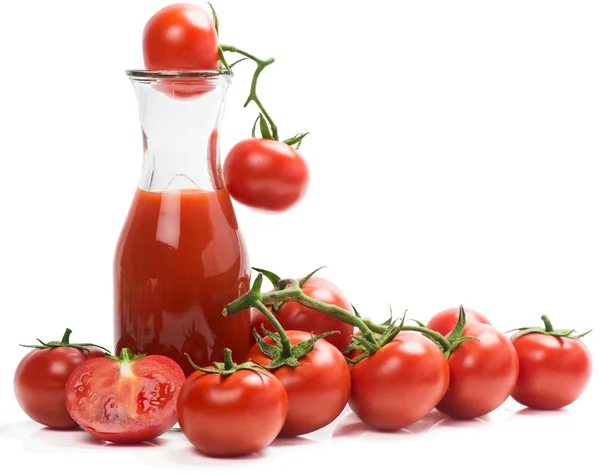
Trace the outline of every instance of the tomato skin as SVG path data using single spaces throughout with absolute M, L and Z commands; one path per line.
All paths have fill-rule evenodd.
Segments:
M 359 418 L 368 425 L 379 430 L 397 430 L 415 423 L 429 413 L 443 397 L 447 390 L 449 382 L 449 369 L 444 353 L 431 341 L 417 332 L 399 332 L 397 337 L 374 354 L 362 360 L 354 366 L 351 372 L 352 388 L 349 405 Z
M 145 65 L 148 70 L 212 70 L 219 69 L 218 46 L 218 37 L 211 17 L 207 11 L 195 5 L 184 3 L 180 3 L 167 6 L 160 10 L 151 17 L 146 24 L 143 33 L 143 52 Z
M 271 371 L 281 382 L 288 395 L 288 411 L 286 419 L 279 436 L 286 437 L 291 437 L 315 431 L 331 423 L 343 410 L 348 400 L 350 393 L 350 374 L 344 357 L 335 347 L 326 341 L 320 340 L 315 342 L 313 351 L 298 361 L 303 365 L 296 367 L 283 366 Z M 261 365 L 268 365 L 272 360 L 262 353 L 257 344 L 250 349 L 248 359 L 257 361 Z M 286 332 L 292 344 L 303 342 L 311 338 L 310 333 L 291 330 Z M 273 340 L 267 337 L 263 339 L 269 344 L 273 344 Z
M 189 376 L 184 384 L 177 403 L 178 420 L 183 433 L 194 446 L 200 451 L 213 456 L 238 456 L 256 452 L 267 446 L 276 438 L 282 427 L 286 417 L 288 404 L 286 391 L 278 379 L 271 375 L 267 376 L 250 370 L 242 370 L 227 376 L 203 373 L 198 371 Z
M 455 327 L 458 320 L 459 312 L 459 308 L 450 308 L 442 311 L 433 316 L 429 321 L 426 326 L 431 329 L 443 335 L 449 334 L 453 329 Z M 482 324 L 493 325 L 483 314 L 472 309 L 465 309 L 466 323 L 484 323 Z
M 176 403 L 185 375 L 177 363 L 168 357 L 157 355 L 149 355 L 128 363 L 121 363 L 109 358 L 98 358 L 86 361 L 80 365 L 71 373 L 66 386 L 66 405 L 70 415 L 82 428 L 92 435 L 102 440 L 117 443 L 136 443 L 154 439 L 170 429 L 177 422 Z
M 55 429 L 70 429 L 79 426 L 68 413 L 65 402 L 65 387 L 70 374 L 78 365 L 91 358 L 103 357 L 105 352 L 93 347 L 89 347 L 89 353 L 79 349 L 70 347 L 47 349 L 34 349 L 23 358 L 17 367 L 14 378 L 14 389 L 17 400 L 22 409 L 30 418 L 39 423 Z
M 250 138 L 237 143 L 229 152 L 225 160 L 223 171 L 225 183 L 231 196 L 240 203 L 257 209 L 274 212 L 281 212 L 290 208 L 299 202 L 305 194 L 309 183 L 309 169 L 304 159 L 294 148 L 281 142 L 266 139 Z
M 550 410 L 559 409 L 572 403 L 583 393 L 591 377 L 592 367 L 591 355 L 585 344 L 579 339 L 566 338 L 534 333 L 529 333 L 511 340 L 519 357 L 519 377 L 515 388 L 511 395 L 516 401 L 524 405 L 535 409 Z
M 285 330 L 295 330 L 311 332 L 315 335 L 331 331 L 340 332 L 324 338 L 341 351 L 350 345 L 354 328 L 353 326 L 336 320 L 319 312 L 309 309 L 296 302 L 289 301 L 284 303 L 277 312 L 272 311 Z M 340 289 L 330 281 L 321 277 L 313 276 L 302 286 L 302 290 L 308 296 L 326 303 L 338 306 L 352 313 L 352 307 L 349 301 Z M 267 330 L 274 332 L 274 328 L 263 314 L 254 307 L 251 312 L 251 325 L 262 335 L 261 325 L 264 325 Z M 253 335 L 250 341 L 255 342 Z
M 464 336 L 473 336 L 479 340 L 468 340 L 463 343 L 452 353 L 448 359 L 450 370 L 450 382 L 448 391 L 442 401 L 436 406 L 438 410 L 452 417 L 467 419 L 480 417 L 496 409 L 506 400 L 513 390 L 517 381 L 519 370 L 519 363 L 517 353 L 509 338 L 489 325 L 478 323 L 470 323 L 465 326 Z

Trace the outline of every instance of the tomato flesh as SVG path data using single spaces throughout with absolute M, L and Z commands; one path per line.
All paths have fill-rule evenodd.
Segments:
M 151 355 L 132 362 L 119 362 L 107 358 L 89 361 L 77 368 L 71 375 L 67 384 L 66 402 L 70 415 L 89 433 L 105 441 L 121 443 L 134 443 L 153 439 L 170 429 L 176 422 L 176 403 L 178 395 L 185 378 L 182 370 L 174 361 L 167 357 Z

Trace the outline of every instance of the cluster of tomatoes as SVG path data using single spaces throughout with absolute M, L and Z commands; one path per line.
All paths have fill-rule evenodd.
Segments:
M 145 66 L 150 70 L 167 71 L 231 71 L 236 64 L 244 60 L 249 60 L 257 64 L 246 106 L 253 101 L 260 110 L 252 131 L 252 138 L 243 140 L 233 146 L 226 157 L 223 169 L 224 180 L 230 195 L 241 203 L 256 209 L 272 212 L 285 211 L 297 204 L 306 193 L 309 182 L 309 170 L 306 162 L 297 150 L 307 133 L 301 133 L 285 140 L 280 140 L 278 128 L 258 97 L 257 86 L 259 76 L 266 67 L 274 62 L 272 58 L 264 60 L 233 46 L 219 44 L 218 29 L 219 23 L 214 9 L 212 17 L 203 9 L 190 3 L 181 3 L 168 6 L 160 10 L 147 21 L 143 34 L 143 49 Z M 189 78 L 179 80 L 171 78 L 163 79 L 162 90 L 176 99 L 187 100 L 199 98 L 211 88 L 201 81 L 195 82 Z M 229 64 L 225 57 L 225 53 L 240 55 L 242 59 Z M 254 136 L 258 123 L 261 137 Z
M 215 456 L 233 456 L 257 452 L 279 437 L 292 437 L 316 431 L 335 420 L 347 404 L 365 424 L 377 430 L 397 430 L 417 422 L 435 408 L 452 417 L 464 419 L 479 417 L 496 409 L 511 395 L 516 401 L 536 409 L 558 409 L 575 401 L 583 393 L 591 374 L 591 355 L 578 334 L 571 330 L 555 330 L 545 316 L 544 327 L 520 328 L 510 339 L 495 328 L 482 314 L 461 307 L 441 311 L 425 325 L 399 327 L 390 321 L 380 326 L 357 316 L 339 288 L 326 279 L 312 276 L 296 282 L 303 298 L 287 297 L 276 303 L 278 286 L 254 300 L 252 319 L 255 343 L 243 364 L 234 364 L 230 350 L 225 351 L 224 360 L 206 368 L 199 368 L 186 379 L 180 367 L 168 357 L 156 355 L 133 355 L 125 349 L 115 357 L 99 346 L 69 343 L 69 329 L 61 341 L 40 343 L 20 362 L 15 375 L 15 392 L 22 409 L 33 419 L 52 428 L 67 429 L 79 426 L 100 439 L 115 443 L 134 443 L 156 438 L 179 422 L 183 434 L 201 452 Z M 345 320 L 347 315 L 358 324 L 357 328 Z

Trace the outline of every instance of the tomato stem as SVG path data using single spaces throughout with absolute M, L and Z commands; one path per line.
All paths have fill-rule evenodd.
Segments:
M 229 370 L 233 369 L 235 366 L 235 364 L 232 358 L 232 351 L 228 348 L 227 347 L 224 351 L 224 362 L 223 360 L 224 365 L 224 369 L 228 371 Z
M 253 76 L 249 95 L 244 105 L 245 108 L 250 102 L 254 102 L 259 109 L 266 120 L 269 124 L 271 131 L 272 138 L 279 141 L 278 128 L 258 97 L 257 90 L 258 78 L 264 69 L 275 61 L 274 58 L 270 58 L 263 60 L 249 53 L 234 46 L 221 44 L 220 47 L 223 52 L 227 52 L 236 53 L 246 57 L 256 63 L 256 69 Z
M 548 316 L 544 315 L 540 318 L 543 320 L 545 327 L 545 331 L 550 333 L 554 331 L 553 325 L 552 324 Z
M 65 332 L 61 340 L 61 345 L 65 346 L 69 345 L 69 341 L 72 330 L 68 328 L 66 328 Z

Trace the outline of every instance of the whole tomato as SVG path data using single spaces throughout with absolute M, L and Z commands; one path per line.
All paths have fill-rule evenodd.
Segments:
M 218 45 L 219 45 L 217 32 L 212 18 L 209 13 L 200 7 L 189 3 L 177 3 L 165 7 L 157 12 L 147 21 L 143 33 L 143 52 L 146 69 L 155 70 L 213 70 L 219 68 Z
M 293 367 L 285 366 L 270 370 L 279 380 L 285 389 L 288 397 L 288 413 L 284 424 L 279 435 L 283 437 L 290 437 L 305 434 L 319 429 L 329 424 L 342 412 L 348 400 L 350 393 L 350 377 L 349 370 L 344 357 L 335 347 L 325 340 L 317 340 L 314 344 L 314 349 L 307 355 L 299 359 L 300 366 Z M 262 352 L 258 345 L 254 345 L 250 350 L 248 359 L 264 366 L 269 365 L 272 360 Z M 285 332 L 293 345 L 304 342 L 313 338 L 310 333 L 299 331 L 290 330 Z M 263 340 L 270 345 L 275 344 L 271 338 L 267 337 Z
M 154 439 L 170 429 L 177 422 L 176 403 L 185 376 L 179 365 L 170 358 L 160 355 L 132 355 L 129 349 L 123 348 L 119 355 L 89 360 L 78 366 L 70 375 L 66 385 L 65 398 L 67 409 L 72 418 L 87 432 L 101 440 L 117 443 L 137 443 Z
M 285 330 L 297 330 L 312 333 L 316 335 L 332 331 L 340 332 L 325 337 L 325 339 L 341 351 L 350 346 L 354 327 L 292 301 L 287 301 L 277 311 L 273 310 L 274 315 Z M 341 290 L 329 280 L 321 277 L 313 276 L 302 285 L 302 290 L 305 295 L 328 304 L 335 305 L 351 312 L 352 306 Z M 254 308 L 251 312 L 251 325 L 262 335 L 261 328 L 263 324 L 268 331 L 275 332 L 274 328 L 260 311 Z
M 579 339 L 583 335 L 578 335 L 573 332 L 560 330 L 555 332 L 549 320 L 544 315 L 543 320 L 547 328 L 530 328 L 522 330 L 511 338 L 519 359 L 519 375 L 512 397 L 518 402 L 531 408 L 549 410 L 562 408 L 572 403 L 583 393 L 590 379 L 592 370 L 592 361 L 590 352 L 584 343 Z
M 489 325 L 481 323 L 466 323 L 462 335 L 477 338 L 465 341 L 456 348 L 450 355 L 448 359 L 450 370 L 450 382 L 448 391 L 437 407 L 439 411 L 456 418 L 470 419 L 482 416 L 496 409 L 506 400 L 513 390 L 517 381 L 519 366 L 517 354 L 509 338 Z
M 349 405 L 359 418 L 368 425 L 379 430 L 396 430 L 413 424 L 429 413 L 439 402 L 447 391 L 449 380 L 449 367 L 443 352 L 429 339 L 415 332 L 402 331 L 390 342 L 373 354 L 358 362 L 351 371 L 351 394 L 349 400 Z
M 234 199 L 241 203 L 254 208 L 274 212 L 281 212 L 287 210 L 299 202 L 306 193 L 309 182 L 309 169 L 303 157 L 292 147 L 282 142 L 262 138 L 250 138 L 237 143 L 229 152 L 225 159 L 223 171 L 225 183 L 230 194 Z
M 188 377 L 183 386 L 177 404 L 178 418 L 182 431 L 189 441 L 200 451 L 213 456 L 239 456 L 259 451 L 270 444 L 277 436 L 285 421 L 288 405 L 288 399 L 285 389 L 279 380 L 259 367 L 250 363 L 236 365 L 229 361 L 218 368 L 214 366 L 197 371 Z
M 78 426 L 67 410 L 65 402 L 65 387 L 68 379 L 73 370 L 88 359 L 104 356 L 104 351 L 95 346 L 72 344 L 69 341 L 71 330 L 67 329 L 61 342 L 50 342 L 38 345 L 23 358 L 17 367 L 14 378 L 14 391 L 19 405 L 30 418 L 39 423 L 55 429 L 70 429 Z
M 431 318 L 427 324 L 427 327 L 443 335 L 450 333 L 458 322 L 460 308 L 449 308 L 438 313 Z M 490 321 L 482 314 L 472 309 L 464 309 L 466 319 L 466 323 L 481 323 L 489 325 L 492 325 Z

